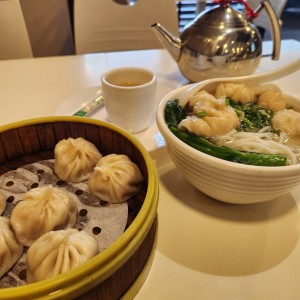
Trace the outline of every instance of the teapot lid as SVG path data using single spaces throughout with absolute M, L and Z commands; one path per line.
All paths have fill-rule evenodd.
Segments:
M 194 25 L 198 26 L 202 26 L 217 27 L 220 29 L 220 24 L 224 28 L 238 28 L 247 26 L 248 22 L 244 15 L 236 10 L 230 6 L 228 1 L 221 1 L 220 5 L 215 6 L 211 9 L 203 12 L 198 15 L 194 21 Z

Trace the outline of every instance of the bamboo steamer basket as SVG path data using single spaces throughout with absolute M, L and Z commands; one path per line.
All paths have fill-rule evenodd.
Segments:
M 6 288 L 0 289 L 0 299 L 86 299 L 130 299 L 134 297 L 142 285 L 150 269 L 154 254 L 156 237 L 157 219 L 156 215 L 158 198 L 158 179 L 154 163 L 148 153 L 135 137 L 120 128 L 109 123 L 87 118 L 75 117 L 47 117 L 18 122 L 0 127 L 0 175 L 27 164 L 46 159 L 54 159 L 53 151 L 57 142 L 68 137 L 82 137 L 95 144 L 103 155 L 112 153 L 125 154 L 138 165 L 145 179 L 140 192 L 128 201 L 128 219 L 125 231 L 112 245 L 79 267 L 46 280 L 17 287 Z

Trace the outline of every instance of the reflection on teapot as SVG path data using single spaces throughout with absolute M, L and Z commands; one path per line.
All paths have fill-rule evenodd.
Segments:
M 184 28 L 179 38 L 174 36 L 159 23 L 153 24 L 152 27 L 162 44 L 168 51 L 177 63 L 182 74 L 188 79 L 193 82 L 200 81 L 208 78 L 223 77 L 242 76 L 252 74 L 256 69 L 259 64 L 262 54 L 262 39 L 258 30 L 255 25 L 251 23 L 253 19 L 261 10 L 265 8 L 269 17 L 272 26 L 273 48 L 272 58 L 275 60 L 279 59 L 281 38 L 279 21 L 269 1 L 270 0 L 262 0 L 260 6 L 247 18 L 241 13 L 231 7 L 229 3 L 233 0 L 218 0 L 219 5 L 214 7 L 210 10 L 201 12 L 195 19 Z M 244 3 L 249 12 L 251 10 L 244 0 L 237 0 Z

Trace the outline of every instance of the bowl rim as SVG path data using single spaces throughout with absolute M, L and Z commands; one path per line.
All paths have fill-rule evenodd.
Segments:
M 229 168 L 233 169 L 235 173 L 253 174 L 253 171 L 270 175 L 271 173 L 273 177 L 282 177 L 286 172 L 290 175 L 300 175 L 300 164 L 284 166 L 258 166 L 242 164 L 224 160 L 210 155 L 193 148 L 182 141 L 173 134 L 169 129 L 165 122 L 164 116 L 164 112 L 167 102 L 170 100 L 178 99 L 179 96 L 184 90 L 189 88 L 193 84 L 189 84 L 178 88 L 170 92 L 165 96 L 163 98 L 159 104 L 156 114 L 156 119 L 157 125 L 163 136 L 165 141 L 168 148 L 170 144 L 174 145 L 182 151 L 187 154 L 194 160 L 202 162 L 204 158 L 205 161 L 211 165 L 213 164 L 214 168 L 222 170 L 228 170 Z M 293 95 L 288 93 L 282 92 L 287 96 L 294 101 L 300 104 L 300 99 Z
M 119 269 L 136 250 L 146 236 L 154 220 L 156 214 L 158 202 L 158 175 L 152 159 L 150 155 L 145 148 L 133 135 L 116 125 L 100 120 L 83 117 L 71 116 L 53 116 L 28 119 L 0 126 L 0 133 L 13 129 L 26 126 L 44 123 L 65 122 L 70 122 L 85 123 L 108 128 L 122 135 L 127 139 L 141 152 L 146 164 L 148 176 L 148 187 L 142 207 L 134 220 L 121 236 L 109 247 L 78 267 L 74 269 L 45 280 L 16 287 L 6 288 L 1 289 L 0 299 L 31 299 L 43 296 L 44 297 L 53 299 L 68 295 L 69 296 L 78 296 L 79 289 L 89 290 L 97 285 Z

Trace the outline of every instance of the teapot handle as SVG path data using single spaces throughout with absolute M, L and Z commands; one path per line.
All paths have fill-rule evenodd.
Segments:
M 281 44 L 281 34 L 279 21 L 277 16 L 272 6 L 269 1 L 270 0 L 261 0 L 260 5 L 255 11 L 254 13 L 257 14 L 263 9 L 265 8 L 271 23 L 272 33 L 273 44 L 272 59 L 275 60 L 279 60 Z

